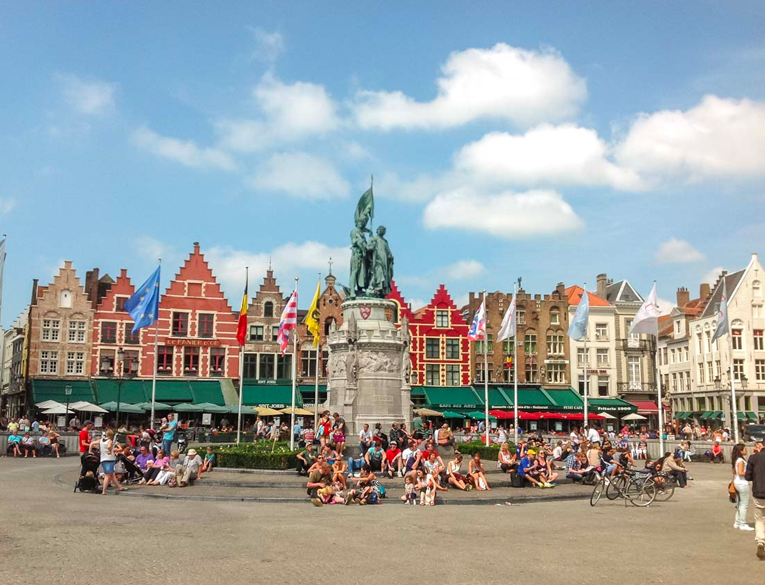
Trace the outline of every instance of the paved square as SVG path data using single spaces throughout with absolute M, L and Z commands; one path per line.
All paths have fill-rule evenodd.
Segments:
M 591 583 L 648 584 L 661 582 L 748 584 L 764 582 L 765 564 L 755 559 L 753 535 L 732 530 L 734 510 L 724 494 L 730 466 L 692 465 L 692 488 L 677 491 L 672 501 L 643 509 L 603 500 L 593 509 L 587 501 L 548 501 L 510 506 L 437 506 L 433 508 L 413 508 L 391 501 L 377 507 L 313 507 L 309 504 L 274 504 L 156 499 L 73 494 L 71 486 L 55 479 L 68 477 L 79 464 L 75 458 L 22 461 L 0 457 L 0 568 L 3 575 L 30 582 L 90 584 L 111 581 L 142 583 L 355 583 L 422 581 L 447 584 L 482 583 Z M 511 489 L 498 488 L 511 496 Z M 194 495 L 193 486 L 185 494 Z

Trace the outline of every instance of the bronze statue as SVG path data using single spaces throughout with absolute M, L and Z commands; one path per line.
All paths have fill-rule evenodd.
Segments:
M 393 265 L 394 259 L 385 236 L 386 230 L 385 226 L 378 226 L 377 235 L 370 238 L 367 247 L 372 252 L 369 270 L 369 277 L 367 289 L 367 295 L 372 297 L 385 298 L 391 291 L 391 283 L 393 275 Z
M 374 212 L 374 203 L 372 187 L 360 197 L 355 213 L 355 227 L 351 232 L 351 248 L 350 279 L 349 286 L 346 292 L 351 299 L 361 296 L 376 298 L 385 298 L 391 291 L 391 283 L 393 276 L 393 267 L 394 259 L 385 236 L 386 230 L 384 226 L 378 227 L 376 235 L 370 237 L 368 242 L 365 234 L 372 232 L 366 227 L 368 222 L 373 220 Z

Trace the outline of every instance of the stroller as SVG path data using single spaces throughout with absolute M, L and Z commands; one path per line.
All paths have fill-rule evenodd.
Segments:
M 86 452 L 81 457 L 81 468 L 79 477 L 74 487 L 75 494 L 78 489 L 82 492 L 90 492 L 97 493 L 101 488 L 99 479 L 98 470 L 100 463 L 100 458 L 99 454 L 91 452 Z

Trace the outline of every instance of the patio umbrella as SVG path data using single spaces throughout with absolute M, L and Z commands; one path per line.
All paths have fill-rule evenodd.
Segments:
M 640 415 L 636 413 L 633 413 L 626 416 L 622 417 L 622 420 L 628 421 L 637 420 L 645 420 L 648 418 L 647 417 Z
M 58 407 L 65 407 L 64 404 L 58 402 L 53 400 L 47 400 L 34 405 L 38 408 L 42 410 L 47 409 Z
M 597 414 L 605 419 L 617 419 L 617 417 L 605 412 L 601 412 Z
M 259 413 L 255 407 L 242 405 L 242 415 L 256 415 Z M 233 414 L 238 414 L 239 410 L 237 405 L 227 407 L 227 412 Z
M 266 407 L 256 407 L 257 413 L 262 416 L 278 416 L 284 414 L 279 410 L 274 409 Z
M 76 411 L 85 412 L 102 413 L 109 412 L 99 406 L 86 401 L 79 401 L 74 403 L 70 404 L 70 409 Z
M 42 411 L 42 414 L 49 415 L 68 414 L 72 414 L 75 412 L 71 410 L 67 410 L 64 405 L 58 405 L 60 406 L 53 407 Z
M 155 402 L 154 405 L 155 410 L 172 410 L 173 408 L 172 406 L 164 403 L 159 402 Z M 142 402 L 135 405 L 147 410 L 151 410 L 152 404 L 151 402 Z
M 200 408 L 202 412 L 215 413 L 229 413 L 230 408 L 227 406 L 221 406 L 210 403 L 200 403 L 195 405 Z
M 449 419 L 460 419 L 465 418 L 465 415 L 458 413 L 450 411 L 444 411 L 443 413 L 443 417 Z
M 145 410 L 137 405 L 128 403 L 119 403 L 119 413 L 137 414 L 141 414 L 145 412 Z M 112 401 L 99 405 L 104 409 L 110 412 L 117 412 L 118 408 L 117 409 L 118 404 L 116 401 Z
M 443 416 L 443 413 L 438 411 L 433 410 L 426 408 L 421 408 L 416 410 L 417 413 L 421 416 Z
M 313 416 L 314 413 L 312 411 L 302 408 L 296 407 L 293 415 L 300 416 Z M 288 407 L 280 410 L 281 413 L 286 414 L 290 414 L 291 408 L 292 407 Z
M 202 412 L 202 409 L 197 405 L 189 403 L 181 403 L 174 406 L 174 411 L 179 412 Z
M 468 412 L 466 413 L 466 417 L 473 419 L 479 420 L 485 418 L 485 413 L 483 412 L 478 411 L 474 411 L 472 412 Z M 498 418 L 494 416 L 492 416 L 494 415 L 489 414 L 489 420 L 495 420 Z

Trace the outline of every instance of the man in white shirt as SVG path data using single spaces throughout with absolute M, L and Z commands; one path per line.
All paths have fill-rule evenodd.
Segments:
M 590 425 L 587 432 L 587 441 L 590 443 L 600 443 L 601 439 L 600 435 L 596 427 L 592 425 Z

